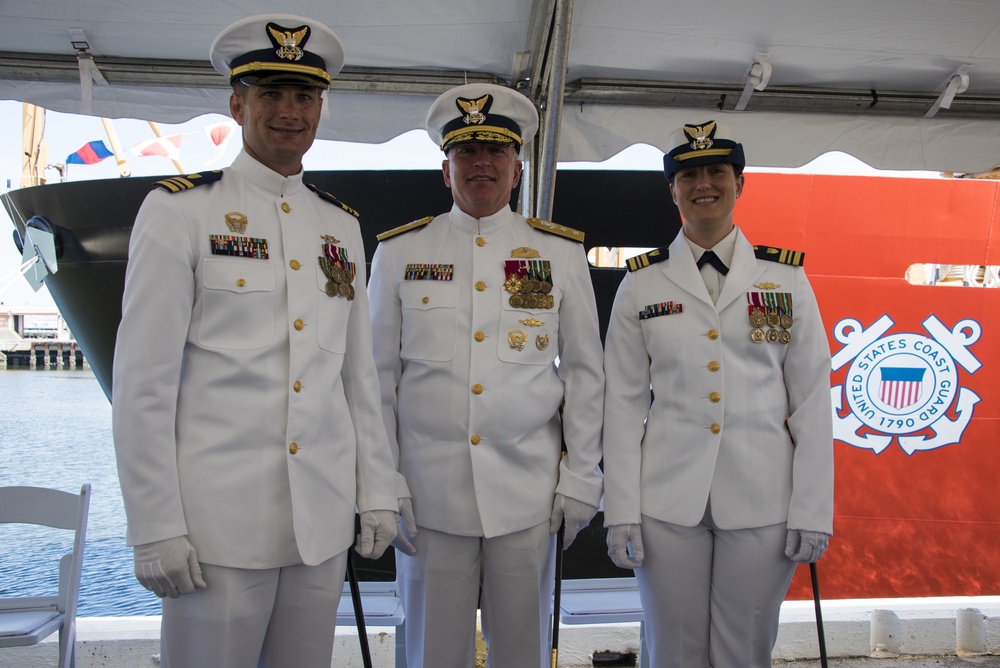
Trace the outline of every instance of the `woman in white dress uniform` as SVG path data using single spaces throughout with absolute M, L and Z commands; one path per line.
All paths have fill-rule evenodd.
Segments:
M 635 569 L 645 616 L 651 665 L 661 668 L 763 668 L 770 666 L 780 607 L 798 562 L 813 562 L 823 554 L 832 531 L 833 499 L 832 415 L 829 396 L 830 352 L 814 295 L 802 267 L 802 253 L 752 245 L 733 221 L 733 208 L 744 187 L 744 153 L 726 125 L 713 121 L 678 129 L 664 158 L 665 174 L 685 225 L 670 245 L 629 260 L 629 270 L 618 290 L 607 334 L 604 451 L 605 473 L 605 518 L 610 556 L 617 566 Z

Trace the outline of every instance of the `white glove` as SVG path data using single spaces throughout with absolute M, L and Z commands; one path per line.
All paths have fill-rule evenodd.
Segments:
M 411 555 L 416 554 L 416 549 L 411 540 L 417 533 L 417 528 L 414 517 L 412 507 L 412 503 L 410 497 L 402 497 L 398 499 L 399 505 L 399 524 L 395 538 L 392 542 L 392 545 L 407 555 Z
M 161 598 L 167 596 L 174 598 L 206 588 L 195 550 L 185 536 L 134 546 L 134 571 L 137 579 L 141 585 Z
M 610 526 L 607 536 L 608 554 L 614 564 L 620 568 L 631 569 L 641 567 L 644 555 L 640 528 L 640 524 L 626 524 Z M 631 554 L 627 548 L 631 543 Z
M 563 549 L 568 549 L 576 537 L 579 531 L 587 527 L 597 512 L 597 508 L 557 492 L 555 496 L 550 521 L 550 534 L 557 533 L 561 525 L 565 522 Z
M 811 563 L 817 561 L 825 552 L 828 546 L 829 534 L 812 531 L 793 529 L 788 529 L 786 539 L 785 555 L 792 561 L 802 563 Z
M 363 557 L 373 559 L 379 559 L 384 552 L 396 537 L 397 531 L 396 527 L 397 513 L 389 510 L 373 510 L 360 513 L 361 534 L 357 538 L 356 552 Z

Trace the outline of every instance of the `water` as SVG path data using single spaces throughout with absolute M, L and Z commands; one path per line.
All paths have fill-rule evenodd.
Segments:
M 91 371 L 46 369 L 42 370 L 0 370 L 0 486 L 24 485 L 49 487 L 77 493 L 84 482 L 92 484 L 92 491 L 78 616 L 114 616 L 159 615 L 159 599 L 141 587 L 133 578 L 132 549 L 125 546 L 125 517 L 115 463 L 111 425 L 111 406 Z M 39 539 L 37 528 L 18 525 L 0 525 L 0 596 L 50 595 L 57 592 L 51 584 L 57 559 L 71 548 L 69 539 L 54 545 L 50 544 L 69 532 L 52 530 Z

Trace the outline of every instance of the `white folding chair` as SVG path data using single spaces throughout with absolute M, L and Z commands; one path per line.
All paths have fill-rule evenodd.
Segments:
M 37 644 L 57 629 L 59 630 L 59 668 L 71 668 L 75 665 L 76 613 L 79 593 L 91 488 L 89 483 L 83 485 L 78 495 L 58 490 L 33 487 L 0 487 L 0 523 L 15 523 L 41 525 L 75 532 L 72 551 L 61 557 L 59 565 L 58 595 L 9 598 L 0 598 L 0 648 Z

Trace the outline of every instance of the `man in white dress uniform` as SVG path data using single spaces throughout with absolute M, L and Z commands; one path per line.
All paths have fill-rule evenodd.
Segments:
M 600 448 L 604 380 L 596 304 L 580 232 L 541 220 L 524 218 L 511 210 L 510 197 L 520 178 L 519 147 L 533 138 L 538 122 L 534 106 L 521 93 L 500 86 L 473 84 L 453 88 L 438 98 L 428 113 L 426 130 L 445 152 L 442 175 L 454 198 L 452 210 L 382 233 L 373 261 L 370 287 L 376 360 L 381 384 L 384 417 L 398 463 L 401 531 L 397 541 L 397 571 L 406 617 L 407 665 L 411 668 L 466 668 L 474 664 L 477 601 L 481 603 L 483 633 L 488 645 L 488 665 L 501 668 L 547 665 L 547 641 L 554 568 L 552 535 L 565 519 L 567 546 L 595 514 L 601 497 Z M 560 460 L 561 432 L 569 453 Z
M 632 259 L 616 297 L 606 339 L 605 512 L 610 557 L 618 566 L 635 569 L 645 614 L 650 664 L 662 668 L 769 668 L 780 607 L 798 562 L 812 562 L 822 556 L 832 531 L 833 503 L 832 417 L 829 397 L 830 351 L 816 301 L 797 252 L 752 245 L 733 221 L 733 208 L 744 187 L 744 153 L 727 126 L 713 121 L 677 130 L 664 161 L 666 178 L 685 224 L 671 244 Z
M 313 142 L 330 78 L 340 71 L 344 58 L 341 42 L 328 27 L 300 16 L 277 15 L 246 18 L 223 30 L 212 45 L 211 61 L 231 82 L 230 112 L 242 129 L 243 150 L 227 170 L 162 180 L 141 206 L 132 233 L 113 377 L 113 430 L 137 579 L 163 599 L 161 664 L 168 668 L 330 667 L 336 612 L 354 532 L 356 507 L 361 513 L 360 555 L 377 559 L 395 536 L 397 504 L 392 457 L 382 422 L 365 284 L 365 254 L 356 214 L 331 196 L 304 183 L 301 159 Z

